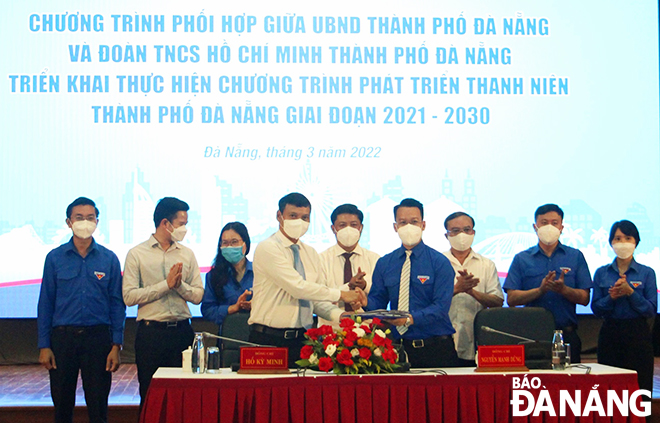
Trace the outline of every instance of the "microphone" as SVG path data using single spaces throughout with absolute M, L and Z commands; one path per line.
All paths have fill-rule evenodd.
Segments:
M 481 330 L 485 332 L 495 333 L 509 337 L 519 339 L 527 342 L 531 342 L 533 343 L 538 342 L 538 341 L 528 338 L 520 336 L 510 333 L 494 329 L 488 326 L 483 326 L 482 325 Z
M 221 336 L 217 335 L 207 332 L 202 332 L 203 337 L 207 337 L 214 338 L 228 341 L 246 345 L 256 347 L 274 347 L 271 345 L 263 345 L 249 342 Z

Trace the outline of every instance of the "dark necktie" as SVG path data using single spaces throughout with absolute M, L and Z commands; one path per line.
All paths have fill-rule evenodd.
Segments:
M 344 284 L 349 283 L 353 276 L 352 273 L 352 268 L 350 260 L 350 257 L 355 253 L 351 252 L 350 253 L 346 252 L 348 253 L 344 253 L 341 255 L 345 258 L 344 271 Z M 345 310 L 348 311 L 353 311 L 353 309 L 350 304 L 345 304 Z

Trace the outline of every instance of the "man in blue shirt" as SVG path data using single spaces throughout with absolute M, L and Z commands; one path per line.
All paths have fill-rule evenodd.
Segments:
M 517 254 L 514 258 L 503 287 L 507 294 L 507 304 L 512 307 L 520 305 L 538 307 L 542 307 L 550 311 L 554 316 L 556 328 L 563 331 L 564 342 L 571 344 L 571 362 L 579 363 L 581 359 L 581 341 L 577 333 L 577 325 L 576 304 L 587 305 L 589 301 L 589 291 L 592 286 L 592 279 L 585 258 L 579 250 L 564 245 L 559 242 L 559 237 L 563 228 L 563 211 L 556 204 L 546 204 L 536 209 L 534 227 L 539 239 L 539 244 Z
M 448 314 L 452 300 L 455 273 L 448 259 L 441 253 L 425 245 L 422 240 L 422 232 L 425 228 L 423 217 L 423 206 L 419 201 L 412 199 L 403 199 L 400 204 L 394 207 L 394 228 L 402 241 L 402 246 L 394 251 L 382 257 L 375 266 L 367 310 L 385 309 L 388 305 L 393 309 L 410 312 L 408 317 L 390 321 L 394 328 L 391 334 L 404 345 L 411 367 L 422 368 L 453 367 L 457 365 L 457 356 L 452 336 L 454 331 Z
M 92 235 L 96 228 L 99 211 L 92 200 L 81 196 L 68 206 L 66 223 L 73 230 L 73 236 L 69 242 L 51 251 L 46 258 L 38 306 L 38 319 L 40 362 L 50 373 L 51 394 L 54 405 L 56 422 L 72 422 L 78 372 L 81 372 L 90 422 L 107 422 L 108 397 L 111 386 L 111 373 L 117 370 L 120 364 L 119 352 L 122 344 L 125 315 L 125 307 L 122 297 L 122 280 L 119 261 L 113 252 L 95 242 Z

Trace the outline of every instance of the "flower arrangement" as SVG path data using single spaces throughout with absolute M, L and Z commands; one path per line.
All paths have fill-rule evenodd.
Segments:
M 328 372 L 332 371 L 336 374 L 358 374 L 391 373 L 399 368 L 397 351 L 393 348 L 391 339 L 387 338 L 390 329 L 383 330 L 379 328 L 382 324 L 378 318 L 363 323 L 358 315 L 356 321 L 346 318 L 341 320 L 339 330 L 334 330 L 330 325 L 324 325 L 318 328 L 313 328 L 306 331 L 304 345 L 301 351 L 301 359 L 295 362 L 301 367 Z

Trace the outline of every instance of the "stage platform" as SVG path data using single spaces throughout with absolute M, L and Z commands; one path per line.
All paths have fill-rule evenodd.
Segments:
M 53 418 L 52 402 L 50 396 L 48 372 L 39 365 L 22 365 L 18 366 L 0 366 L 0 423 L 31 423 L 52 422 Z M 139 392 L 138 387 L 137 372 L 135 364 L 123 364 L 113 376 L 113 382 L 109 400 L 109 421 L 116 423 L 136 423 L 138 419 Z M 660 423 L 660 356 L 655 361 L 655 369 L 653 399 L 653 417 L 651 421 Z M 88 422 L 82 386 L 79 380 L 76 396 L 76 408 L 74 416 L 74 422 Z M 595 358 L 586 358 L 585 362 L 594 362 Z

